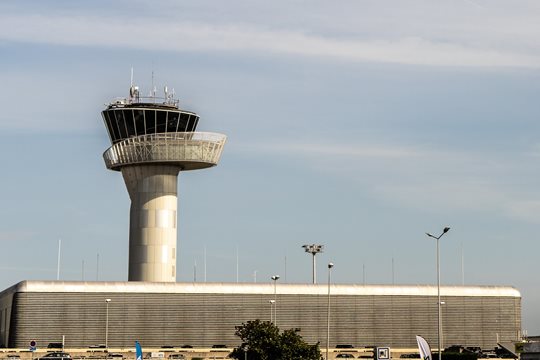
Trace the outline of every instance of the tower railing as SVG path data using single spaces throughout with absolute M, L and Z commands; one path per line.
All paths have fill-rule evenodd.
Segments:
M 103 155 L 107 168 L 117 170 L 123 166 L 135 164 L 150 163 L 171 163 L 176 164 L 186 169 L 196 169 L 214 166 L 218 163 L 226 140 L 226 136 L 222 134 L 205 132 L 181 132 L 177 133 L 162 133 L 138 136 L 129 138 L 115 144 L 105 151 Z

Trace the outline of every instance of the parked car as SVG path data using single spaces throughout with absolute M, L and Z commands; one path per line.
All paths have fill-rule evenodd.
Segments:
M 341 353 L 337 355 L 336 358 L 353 358 L 355 357 L 351 354 L 345 353 Z
M 49 343 L 47 346 L 48 349 L 63 349 L 63 344 L 60 342 L 51 342 L 53 343 Z
M 170 354 L 168 357 L 168 359 L 175 360 L 183 360 L 185 359 L 185 355 L 184 354 L 180 354 L 174 353 L 176 354 Z
M 124 355 L 120 353 L 107 353 L 107 354 L 106 358 L 109 359 L 116 359 L 116 360 L 120 359 L 124 359 Z
M 38 359 L 41 360 L 72 360 L 72 358 L 70 354 L 63 352 L 53 352 L 49 353 Z

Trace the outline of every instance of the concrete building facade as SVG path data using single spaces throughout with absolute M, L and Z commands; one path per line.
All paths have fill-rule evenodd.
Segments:
M 269 320 L 273 311 L 276 324 L 283 329 L 295 328 L 310 343 L 320 342 L 322 347 L 326 347 L 327 285 L 277 284 L 275 299 L 273 284 L 109 282 L 54 282 L 23 281 L 0 293 L 0 347 L 25 348 L 32 339 L 44 346 L 50 342 L 59 342 L 65 334 L 67 347 L 86 347 L 105 342 L 106 323 L 108 323 L 108 347 L 132 347 L 135 340 L 148 347 L 191 345 L 195 347 L 210 347 L 219 343 L 231 347 L 240 343 L 234 334 L 236 326 L 253 319 Z M 416 348 L 415 335 L 422 335 L 435 348 L 437 336 L 437 287 L 430 286 L 331 285 L 330 336 L 329 346 L 334 348 L 338 344 L 349 344 L 356 347 L 376 345 L 397 348 Z M 451 345 L 479 346 L 485 349 L 493 348 L 497 342 L 508 342 L 518 340 L 521 327 L 521 295 L 513 287 L 442 286 L 441 292 L 444 303 L 442 311 L 443 347 Z

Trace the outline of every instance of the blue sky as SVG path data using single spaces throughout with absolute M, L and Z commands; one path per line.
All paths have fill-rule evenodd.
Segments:
M 533 1 L 468 0 L 460 1 L 343 1 L 338 4 L 322 1 L 184 1 L 108 1 L 5 1 L 0 4 L 0 97 L 4 109 L 0 114 L 0 154 L 3 166 L 0 194 L 1 289 L 24 279 L 56 279 L 58 239 L 62 239 L 61 279 L 71 280 L 126 280 L 129 199 L 120 174 L 106 170 L 101 155 L 110 145 L 99 113 L 108 101 L 128 94 L 131 66 L 143 93 L 151 90 L 152 70 L 158 87 L 174 87 L 183 108 L 200 113 L 199 130 L 226 133 L 229 138 L 219 167 L 181 174 L 179 178 L 179 281 L 192 281 L 196 262 L 199 282 L 203 280 L 205 247 L 207 281 L 236 281 L 236 262 L 238 250 L 240 281 L 267 281 L 275 273 L 288 282 L 310 282 L 311 260 L 300 245 L 320 242 L 327 247 L 318 257 L 320 278 L 325 276 L 324 264 L 333 260 L 335 282 L 376 284 L 392 284 L 392 258 L 395 284 L 432 284 L 436 283 L 435 244 L 424 232 L 438 233 L 446 225 L 452 228 L 441 243 L 442 284 L 462 284 L 461 260 L 463 252 L 466 285 L 512 285 L 523 295 L 523 326 L 531 335 L 540 333 L 539 239 L 540 207 L 540 101 L 540 21 L 540 3 Z

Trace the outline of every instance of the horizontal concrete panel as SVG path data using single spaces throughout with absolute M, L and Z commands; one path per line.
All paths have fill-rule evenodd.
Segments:
M 240 342 L 234 335 L 234 327 L 253 319 L 270 320 L 272 294 L 194 293 L 190 292 L 176 293 L 120 292 L 110 283 L 108 292 L 20 292 L 16 294 L 12 309 L 10 346 L 23 347 L 32 339 L 37 339 L 39 343 L 53 342 L 67 333 L 66 345 L 70 347 L 82 347 L 104 342 L 106 298 L 113 300 L 109 303 L 109 344 L 113 347 L 133 346 L 133 341 L 138 340 L 146 346 L 177 345 L 188 344 L 207 347 L 216 344 L 236 345 Z M 422 335 L 431 343 L 436 344 L 437 313 L 436 296 L 416 295 L 332 295 L 330 315 L 331 347 L 337 344 L 352 344 L 356 346 L 381 345 L 396 347 L 415 347 L 415 335 Z M 521 324 L 521 311 L 520 298 L 499 296 L 446 296 L 442 312 L 444 345 L 458 344 L 491 348 L 495 345 L 498 336 L 500 341 L 516 340 Z M 283 329 L 299 328 L 303 337 L 310 343 L 320 342 L 325 347 L 328 297 L 324 294 L 288 294 L 278 293 L 276 297 L 276 324 Z

